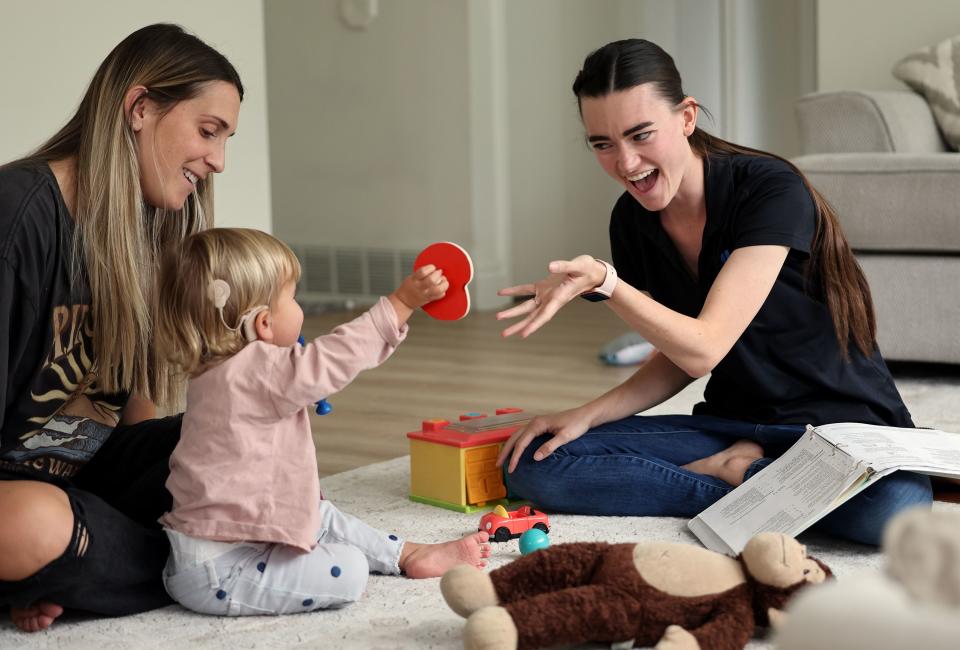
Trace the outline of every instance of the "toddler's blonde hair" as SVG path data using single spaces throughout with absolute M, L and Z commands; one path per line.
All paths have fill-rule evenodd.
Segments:
M 159 301 L 156 334 L 157 355 L 169 362 L 181 376 L 196 376 L 240 351 L 247 343 L 242 327 L 237 331 L 231 331 L 246 311 L 259 305 L 270 305 L 286 282 L 299 282 L 301 271 L 299 260 L 288 246 L 269 234 L 253 229 L 231 228 L 213 228 L 191 235 L 165 256 L 160 271 Z M 223 308 L 223 320 L 208 292 L 211 282 L 218 279 L 225 281 L 231 290 Z

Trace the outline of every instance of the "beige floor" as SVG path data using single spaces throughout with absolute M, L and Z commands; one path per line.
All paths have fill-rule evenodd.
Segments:
M 408 338 L 383 366 L 364 373 L 341 393 L 331 396 L 334 412 L 322 417 L 311 415 L 321 477 L 408 454 L 406 432 L 418 430 L 422 420 L 432 418 L 452 419 L 465 412 L 478 411 L 492 414 L 497 407 L 517 407 L 537 414 L 575 407 L 625 380 L 634 369 L 605 366 L 596 357 L 601 346 L 626 331 L 626 327 L 605 305 L 575 301 L 562 310 L 549 324 L 526 340 L 499 336 L 506 323 L 495 320 L 495 312 L 474 312 L 462 321 L 440 323 L 420 312 L 413 316 Z M 917 426 L 960 432 L 960 414 L 950 394 L 960 390 L 960 366 L 893 365 L 896 382 Z M 706 377 L 650 413 L 686 413 L 701 398 Z M 334 312 L 305 318 L 304 336 L 319 336 L 361 312 Z
M 364 373 L 343 391 L 329 398 L 334 412 L 322 417 L 312 415 L 321 477 L 409 453 L 405 433 L 418 429 L 422 420 L 432 418 L 452 419 L 465 412 L 478 411 L 492 414 L 497 407 L 516 407 L 536 413 L 554 411 L 576 406 L 624 380 L 633 371 L 603 365 L 596 357 L 602 344 L 625 331 L 622 322 L 604 305 L 578 301 L 566 307 L 549 325 L 526 340 L 500 337 L 504 324 L 495 320 L 495 312 L 472 313 L 462 321 L 440 323 L 419 312 L 412 319 L 408 338 L 382 367 Z M 355 316 L 348 312 L 308 316 L 303 326 L 304 335 L 312 338 Z

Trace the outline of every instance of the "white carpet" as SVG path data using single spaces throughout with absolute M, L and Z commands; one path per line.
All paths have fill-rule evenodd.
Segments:
M 179 647 L 204 648 L 358 648 L 369 649 L 418 648 L 459 648 L 463 621 L 445 606 L 436 579 L 416 581 L 398 577 L 372 576 L 363 600 L 344 609 L 284 617 L 220 618 L 195 615 L 175 606 L 144 614 L 116 619 L 96 619 L 65 615 L 51 629 L 35 634 L 20 633 L 6 620 L 0 621 L 0 648 L 72 648 L 85 649 Z M 404 457 L 332 476 L 321 481 L 325 495 L 345 511 L 358 515 L 377 528 L 397 531 L 413 541 L 439 542 L 476 530 L 479 515 L 464 515 L 408 501 L 408 459 Z M 645 539 L 671 540 L 697 543 L 680 518 L 605 518 L 554 514 L 551 518 L 551 542 L 594 541 L 624 542 Z M 898 383 L 918 425 L 960 431 L 956 406 L 957 378 L 932 381 L 913 379 Z M 880 566 L 881 555 L 863 547 L 808 534 L 804 539 L 812 553 L 828 563 L 839 577 L 860 569 Z M 494 545 L 492 568 L 520 557 L 516 541 Z M 689 406 L 673 402 L 667 407 L 673 412 L 689 412 Z M 756 640 L 749 648 L 766 648 L 768 644 Z M 683 401 L 696 400 L 696 391 L 685 394 Z M 956 508 L 960 506 L 937 504 L 937 508 Z
M 398 577 L 372 576 L 363 600 L 344 609 L 291 616 L 228 619 L 195 615 L 175 606 L 149 613 L 117 619 L 85 619 L 65 616 L 46 632 L 29 635 L 17 632 L 6 620 L 0 626 L 0 647 L 89 649 L 175 647 L 210 648 L 459 648 L 463 621 L 444 605 L 436 580 L 411 580 Z M 443 541 L 476 529 L 479 516 L 461 514 L 410 502 L 407 496 L 408 462 L 404 457 L 333 476 L 323 482 L 325 495 L 346 511 L 361 515 L 368 523 L 382 529 L 400 531 L 417 541 Z M 551 543 L 599 540 L 621 542 L 643 539 L 660 539 L 697 543 L 679 518 L 604 518 L 564 515 L 553 515 Z M 812 553 L 827 562 L 838 575 L 879 564 L 879 555 L 862 547 L 811 535 L 805 537 Z M 517 541 L 494 545 L 493 567 L 519 557 Z M 750 648 L 767 647 L 763 642 L 754 642 Z

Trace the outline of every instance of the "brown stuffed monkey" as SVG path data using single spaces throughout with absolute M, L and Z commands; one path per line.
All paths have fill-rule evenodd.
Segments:
M 796 590 L 808 584 L 823 582 L 831 573 L 826 566 L 806 554 L 806 549 L 793 538 L 776 533 L 761 533 L 752 538 L 739 557 L 733 558 L 692 545 L 666 542 L 645 542 L 634 544 L 578 543 L 562 544 L 532 553 L 488 574 L 468 565 L 455 566 L 442 577 L 441 590 L 450 608 L 468 619 L 463 633 L 466 649 L 528 649 L 589 642 L 617 643 L 632 640 L 639 646 L 654 646 L 658 649 L 742 650 L 758 626 L 768 626 Z

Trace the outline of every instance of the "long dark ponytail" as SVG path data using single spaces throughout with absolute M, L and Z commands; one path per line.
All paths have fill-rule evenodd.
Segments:
M 785 162 L 801 179 L 816 205 L 817 221 L 807 272 L 807 283 L 828 307 L 842 352 L 846 357 L 850 340 L 868 357 L 876 347 L 876 316 L 868 283 L 845 238 L 834 210 L 797 167 L 787 160 L 767 152 L 731 143 L 696 127 L 689 137 L 690 146 L 700 156 L 745 154 L 772 158 Z M 660 95 L 675 106 L 680 105 L 686 98 L 679 73 L 671 56 L 654 43 L 641 39 L 629 39 L 610 43 L 588 55 L 571 88 L 578 99 L 600 97 L 647 83 L 652 83 Z

